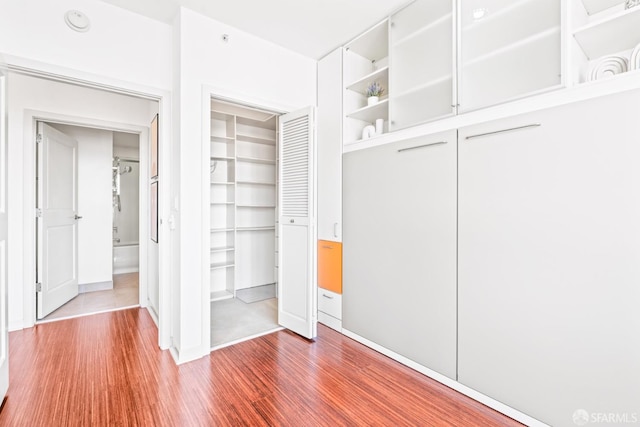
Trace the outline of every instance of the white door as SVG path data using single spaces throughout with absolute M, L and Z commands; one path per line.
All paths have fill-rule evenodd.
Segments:
M 279 200 L 280 213 L 279 217 L 278 320 L 280 325 L 308 339 L 314 339 L 317 330 L 316 269 L 315 190 L 315 150 L 314 109 L 310 107 L 305 109 L 282 116 L 280 121 L 279 168 L 280 183 Z
M 80 218 L 77 211 L 78 201 L 77 193 L 78 169 L 78 144 L 74 139 L 44 123 L 38 123 L 38 183 L 37 254 L 37 271 L 38 289 L 37 296 L 37 318 L 41 319 L 71 299 L 78 295 L 78 222 Z
M 8 353 L 8 317 L 7 294 L 7 239 L 8 231 L 7 208 L 7 131 L 5 119 L 6 119 L 6 73 L 0 66 L 0 402 L 6 395 L 9 384 Z

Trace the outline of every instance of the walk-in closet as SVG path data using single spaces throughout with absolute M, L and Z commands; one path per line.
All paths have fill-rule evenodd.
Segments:
M 215 348 L 278 328 L 276 291 L 277 281 L 277 144 L 278 114 L 213 98 L 211 104 L 210 169 L 210 261 L 211 335 L 211 347 Z

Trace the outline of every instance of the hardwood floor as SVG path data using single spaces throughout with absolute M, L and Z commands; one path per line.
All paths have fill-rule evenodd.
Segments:
M 6 403 L 0 414 L 0 426 L 100 426 L 104 425 L 151 426 L 247 425 L 252 426 L 339 426 L 344 425 L 485 426 L 520 425 L 514 421 L 319 324 L 319 337 L 316 342 L 309 342 L 287 331 L 281 331 L 213 352 L 209 356 L 177 367 L 168 352 L 157 348 L 157 328 L 144 309 L 131 309 L 37 325 L 33 328 L 10 333 L 10 386 Z

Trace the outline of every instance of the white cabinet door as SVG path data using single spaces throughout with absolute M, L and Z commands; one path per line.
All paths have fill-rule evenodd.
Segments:
M 278 253 L 278 323 L 283 326 L 309 339 L 315 338 L 317 331 L 316 252 L 315 210 L 315 167 L 314 120 L 313 107 L 283 115 L 280 121 L 279 172 L 280 180 L 279 203 L 280 212 L 279 216 Z
M 579 103 L 459 130 L 459 310 L 458 381 L 550 425 L 571 426 L 575 412 L 627 414 L 640 413 L 640 230 L 640 129 L 637 118 L 640 107 L 639 91 Z
M 318 239 L 341 242 L 342 238 L 342 107 L 342 94 L 343 90 L 342 77 L 342 48 L 340 48 L 320 60 L 318 66 L 317 152 Z
M 349 153 L 344 156 L 344 211 L 343 328 L 348 330 L 455 380 L 456 358 L 456 131 L 446 133 L 413 139 Z
M 391 17 L 390 34 L 390 81 L 389 102 L 390 130 L 393 131 L 455 113 L 454 90 L 454 35 L 455 21 L 453 11 L 455 2 L 451 0 L 417 0 Z
M 561 81 L 561 15 L 563 0 L 516 1 L 510 0 L 465 0 L 460 2 L 459 16 L 460 38 L 458 89 L 460 110 L 464 112 L 507 101 L 560 85 Z

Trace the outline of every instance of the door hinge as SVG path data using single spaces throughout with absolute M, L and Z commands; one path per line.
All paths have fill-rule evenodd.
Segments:
M 36 208 L 36 216 L 37 218 L 41 218 L 42 216 L 42 209 L 38 208 Z
M 37 134 L 36 139 L 36 144 L 38 144 L 42 142 L 42 134 Z
M 36 282 L 36 292 L 42 292 L 42 283 L 38 282 L 37 284 Z

